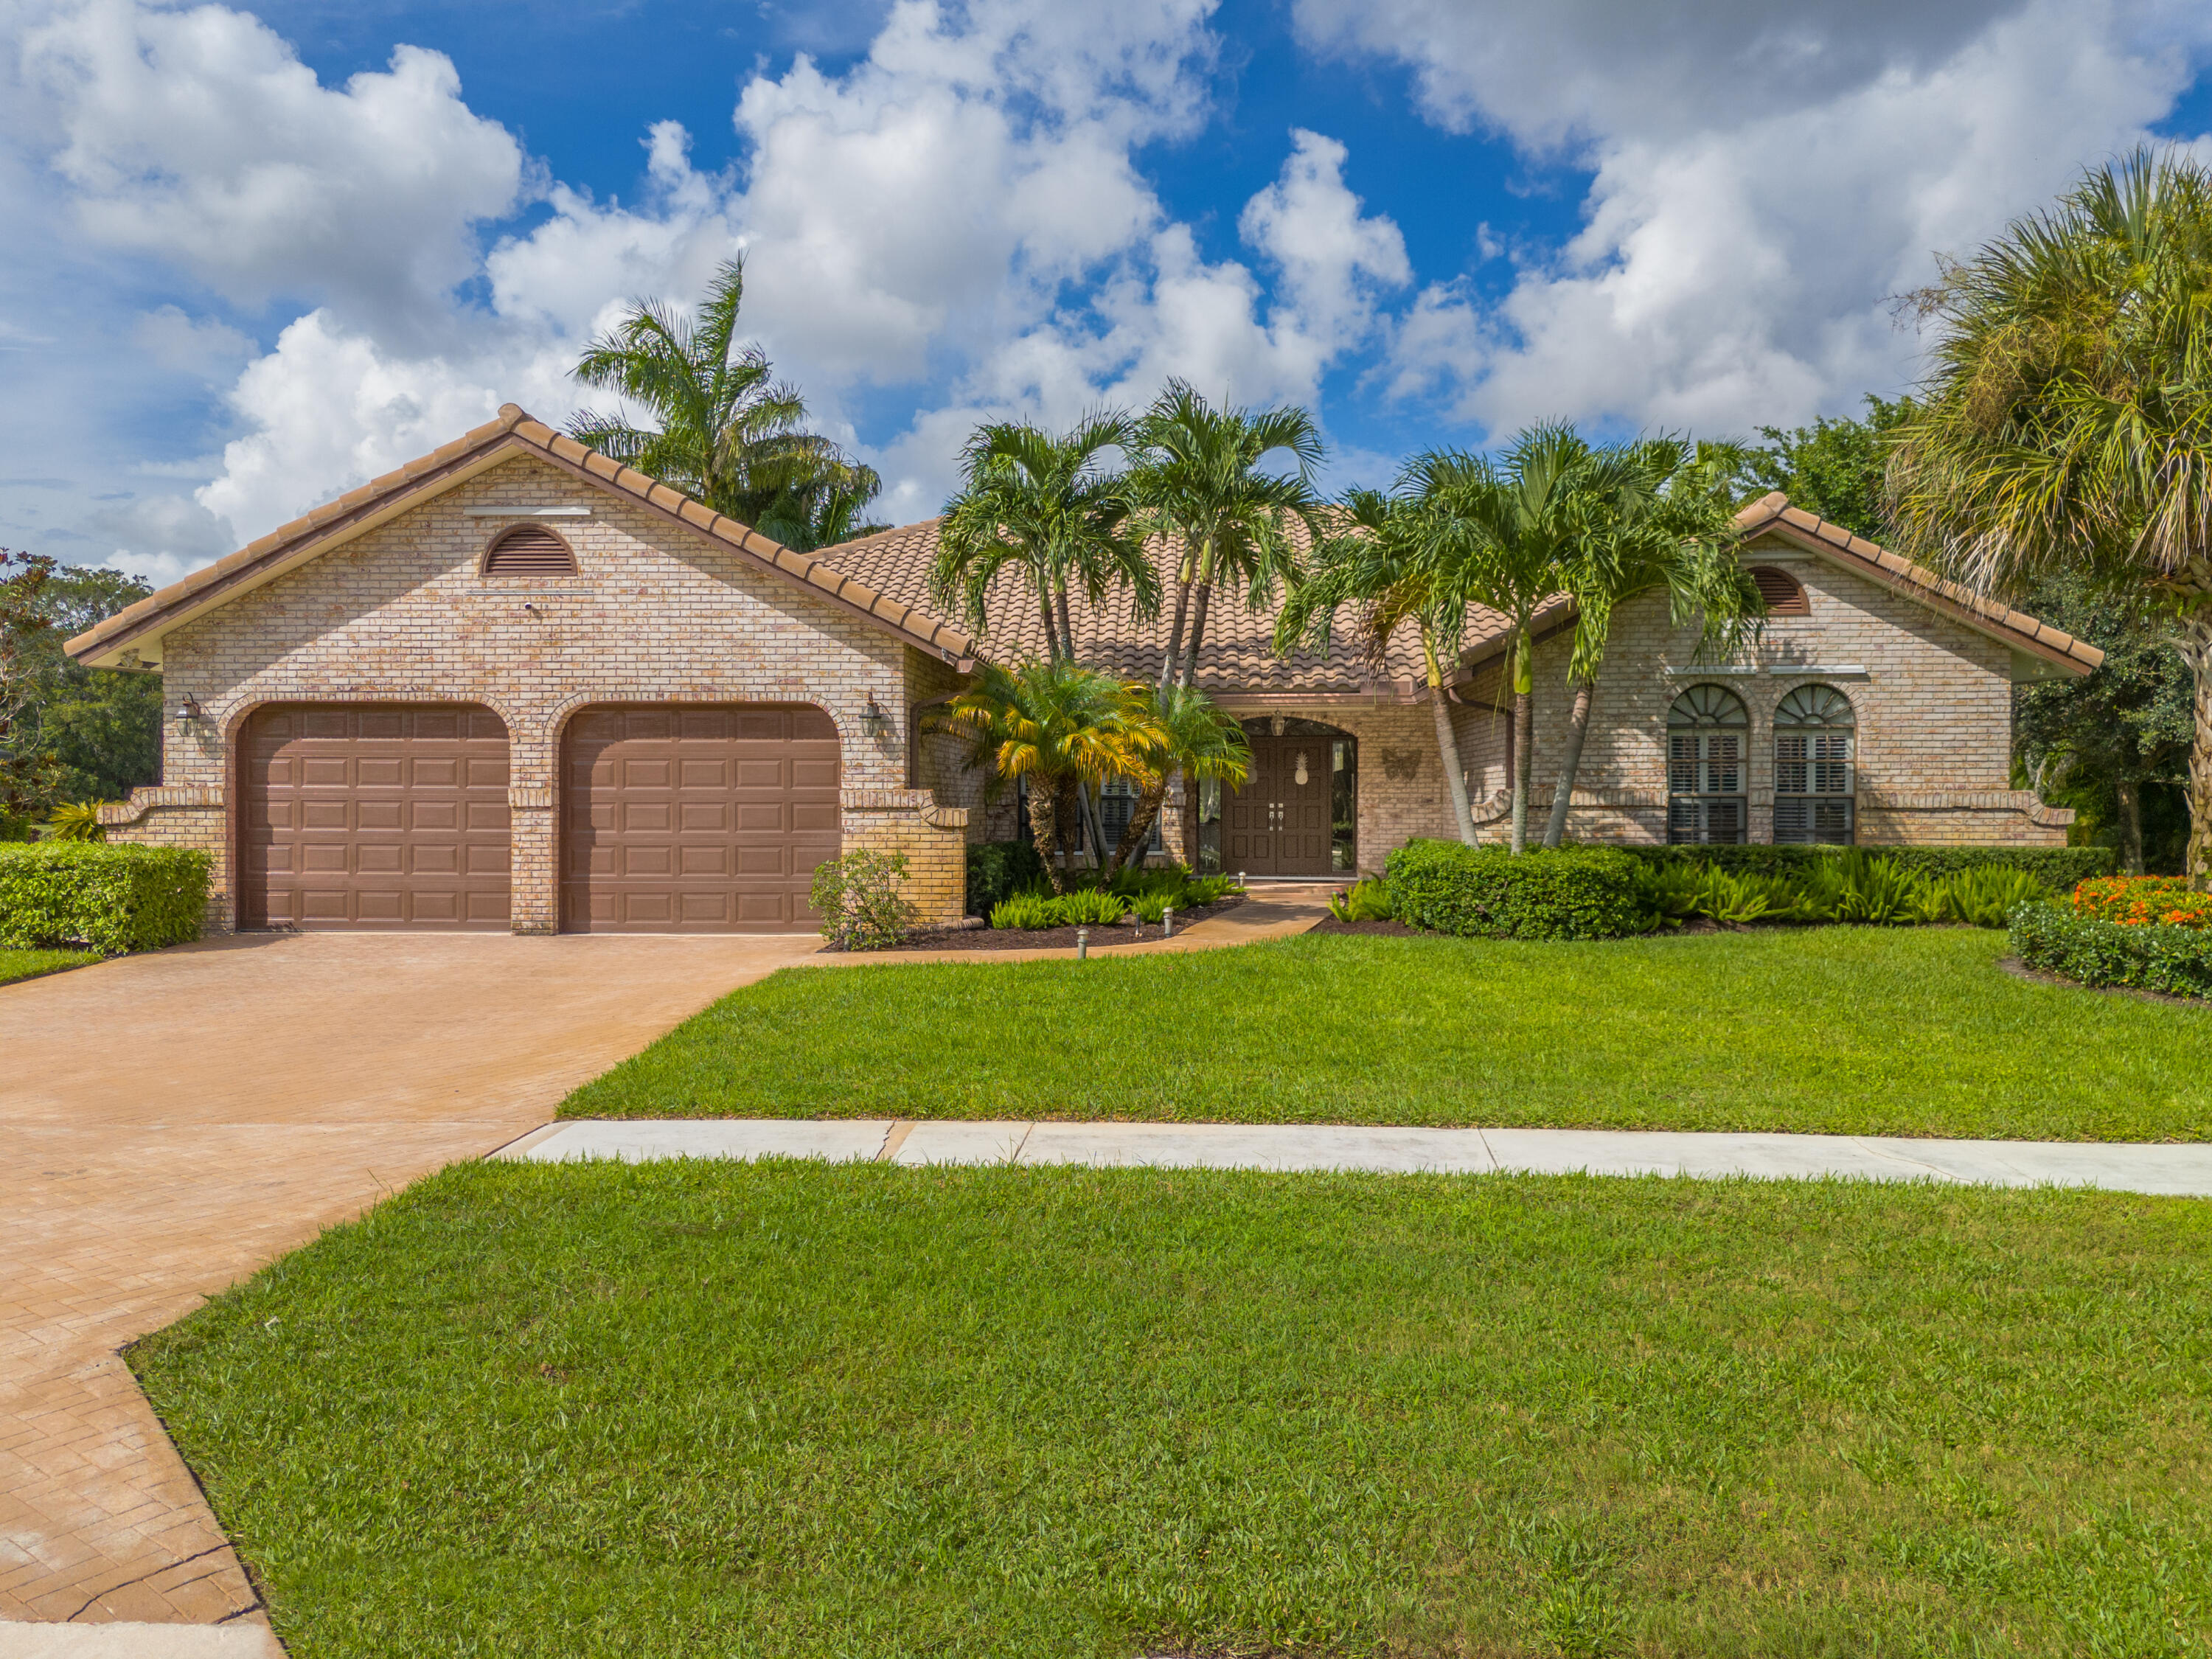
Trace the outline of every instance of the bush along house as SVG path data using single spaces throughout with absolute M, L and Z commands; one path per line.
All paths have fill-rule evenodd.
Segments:
M 964 908 L 966 846 L 1020 833 L 1019 793 L 991 791 L 927 719 L 987 659 L 1010 662 L 1042 646 L 1036 619 L 1010 591 L 978 638 L 929 599 L 935 521 L 799 554 L 507 406 L 495 421 L 286 525 L 69 641 L 77 661 L 164 674 L 163 781 L 102 811 L 110 839 L 203 848 L 215 858 L 214 927 L 771 933 L 811 929 L 810 873 L 821 860 L 864 846 L 908 854 L 910 896 L 926 920 L 952 920 Z M 2071 814 L 2009 787 L 2011 686 L 2094 668 L 2099 652 L 1790 507 L 1777 494 L 1744 511 L 1742 554 L 1770 607 L 1763 635 L 1735 661 L 1699 663 L 1695 629 L 1672 626 L 1662 595 L 1635 602 L 1616 617 L 1568 823 L 1575 840 L 2060 845 Z M 1153 854 L 1257 877 L 1324 878 L 1376 867 L 1407 838 L 1454 833 L 1431 716 L 1408 641 L 1376 671 L 1347 647 L 1273 655 L 1273 613 L 1223 593 L 1213 605 L 1196 682 L 1241 720 L 1253 753 L 1247 784 L 1172 793 Z M 1502 830 L 1512 758 L 1502 618 L 1476 612 L 1452 689 L 1454 720 L 1483 833 Z M 1164 632 L 1121 597 L 1073 613 L 1079 656 L 1128 678 L 1157 678 Z M 1539 618 L 1531 814 L 1545 810 L 1566 726 L 1565 605 Z M 1101 805 L 1109 836 L 1126 820 L 1129 792 L 1109 781 Z

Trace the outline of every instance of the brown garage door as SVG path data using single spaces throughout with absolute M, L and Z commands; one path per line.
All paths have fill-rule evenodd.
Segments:
M 505 928 L 509 921 L 508 733 L 492 710 L 471 705 L 304 704 L 265 707 L 249 718 L 243 744 L 246 802 L 242 837 L 241 925 L 355 928 Z
M 573 931 L 741 933 L 801 930 L 819 921 L 807 899 L 813 870 L 841 852 L 839 743 L 829 715 L 809 705 L 607 706 L 582 711 L 572 720 L 563 745 L 562 925 Z

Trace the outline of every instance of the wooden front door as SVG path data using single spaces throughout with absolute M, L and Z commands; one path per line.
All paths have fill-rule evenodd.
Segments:
M 1249 737 L 1251 768 L 1245 787 L 1228 797 L 1224 805 L 1223 870 L 1254 876 L 1327 876 L 1331 873 L 1331 748 L 1327 737 Z

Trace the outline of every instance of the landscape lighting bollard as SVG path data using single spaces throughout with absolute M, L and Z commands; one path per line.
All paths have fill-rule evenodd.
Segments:
M 1174 910 L 1173 906 L 1164 907 L 1162 920 L 1162 938 L 1172 937 Z
M 1087 960 L 1088 927 L 1079 927 L 1077 931 L 1077 958 L 1079 962 Z

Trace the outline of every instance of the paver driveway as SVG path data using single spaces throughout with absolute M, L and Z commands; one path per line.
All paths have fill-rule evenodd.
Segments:
M 241 935 L 0 988 L 0 1620 L 205 1622 L 258 1616 L 245 1574 L 119 1358 L 118 1346 L 167 1323 L 238 1278 L 431 1169 L 497 1147 L 545 1120 L 564 1093 L 729 990 L 807 955 L 817 939 L 314 935 Z

